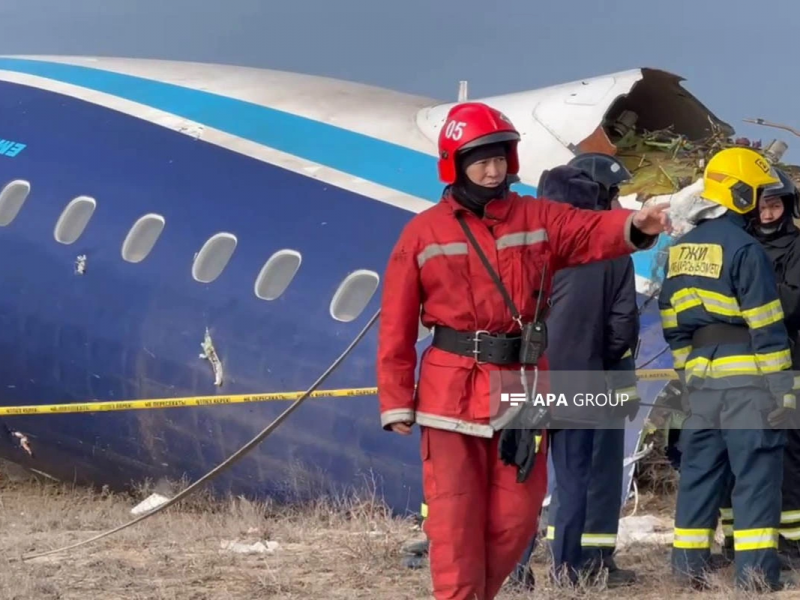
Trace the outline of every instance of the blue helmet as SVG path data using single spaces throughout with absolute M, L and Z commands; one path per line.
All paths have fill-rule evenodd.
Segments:
M 620 160 L 610 155 L 596 152 L 579 154 L 569 161 L 568 165 L 581 170 L 592 180 L 598 183 L 603 191 L 602 197 L 599 202 L 599 208 L 608 208 L 611 202 L 619 194 L 619 186 L 632 178 L 631 174 Z

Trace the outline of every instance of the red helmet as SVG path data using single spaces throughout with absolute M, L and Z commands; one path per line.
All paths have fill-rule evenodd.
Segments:
M 509 175 L 517 175 L 519 170 L 517 145 L 521 137 L 508 118 L 500 112 L 482 103 L 471 102 L 456 105 L 449 112 L 444 125 L 440 131 L 438 145 L 439 153 L 438 168 L 440 180 L 447 184 L 453 184 L 456 179 L 456 156 L 459 152 L 482 145 L 508 141 L 509 150 L 507 159 Z

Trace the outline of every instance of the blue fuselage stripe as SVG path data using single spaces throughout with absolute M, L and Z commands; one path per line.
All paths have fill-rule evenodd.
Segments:
M 442 187 L 436 176 L 435 157 L 408 148 L 307 118 L 241 100 L 154 80 L 87 67 L 33 60 L 5 58 L 0 60 L 0 69 L 34 75 L 106 93 L 158 109 L 352 175 L 434 202 L 440 198 Z M 519 186 L 530 194 L 530 186 Z
M 275 149 L 435 203 L 441 197 L 442 185 L 436 177 L 435 157 L 405 147 L 331 125 L 271 108 L 209 92 L 144 78 L 87 67 L 27 59 L 0 58 L 0 69 L 42 77 L 106 93 L 161 110 Z M 634 254 L 636 274 L 651 280 L 654 250 Z M 536 195 L 536 187 L 517 183 L 514 187 L 519 193 Z

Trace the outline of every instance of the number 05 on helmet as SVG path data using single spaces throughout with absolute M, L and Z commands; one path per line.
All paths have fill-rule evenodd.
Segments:
M 459 153 L 482 145 L 504 142 L 508 145 L 507 160 L 507 175 L 518 175 L 519 163 L 517 145 L 520 139 L 520 135 L 511 122 L 503 113 L 482 103 L 463 103 L 455 106 L 450 110 L 439 135 L 438 146 L 438 170 L 440 180 L 448 185 L 455 183 L 457 174 L 456 160 Z
M 721 205 L 739 214 L 745 214 L 755 209 L 761 196 L 766 190 L 781 187 L 781 182 L 777 174 L 764 157 L 750 148 L 737 147 L 721 150 L 710 159 L 704 174 L 704 190 L 701 197 Z

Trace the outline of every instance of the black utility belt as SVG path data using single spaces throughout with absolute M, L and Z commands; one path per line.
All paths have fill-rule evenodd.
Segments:
M 536 364 L 546 346 L 546 330 L 543 323 L 528 323 L 523 330 L 524 334 L 495 334 L 485 331 L 465 332 L 446 327 L 436 326 L 434 330 L 432 345 L 439 349 L 459 355 L 473 358 L 480 362 L 502 365 L 517 364 Z
M 718 323 L 704 326 L 698 329 L 693 333 L 692 340 L 692 347 L 695 348 L 725 344 L 749 343 L 751 339 L 749 330 L 747 326 Z

